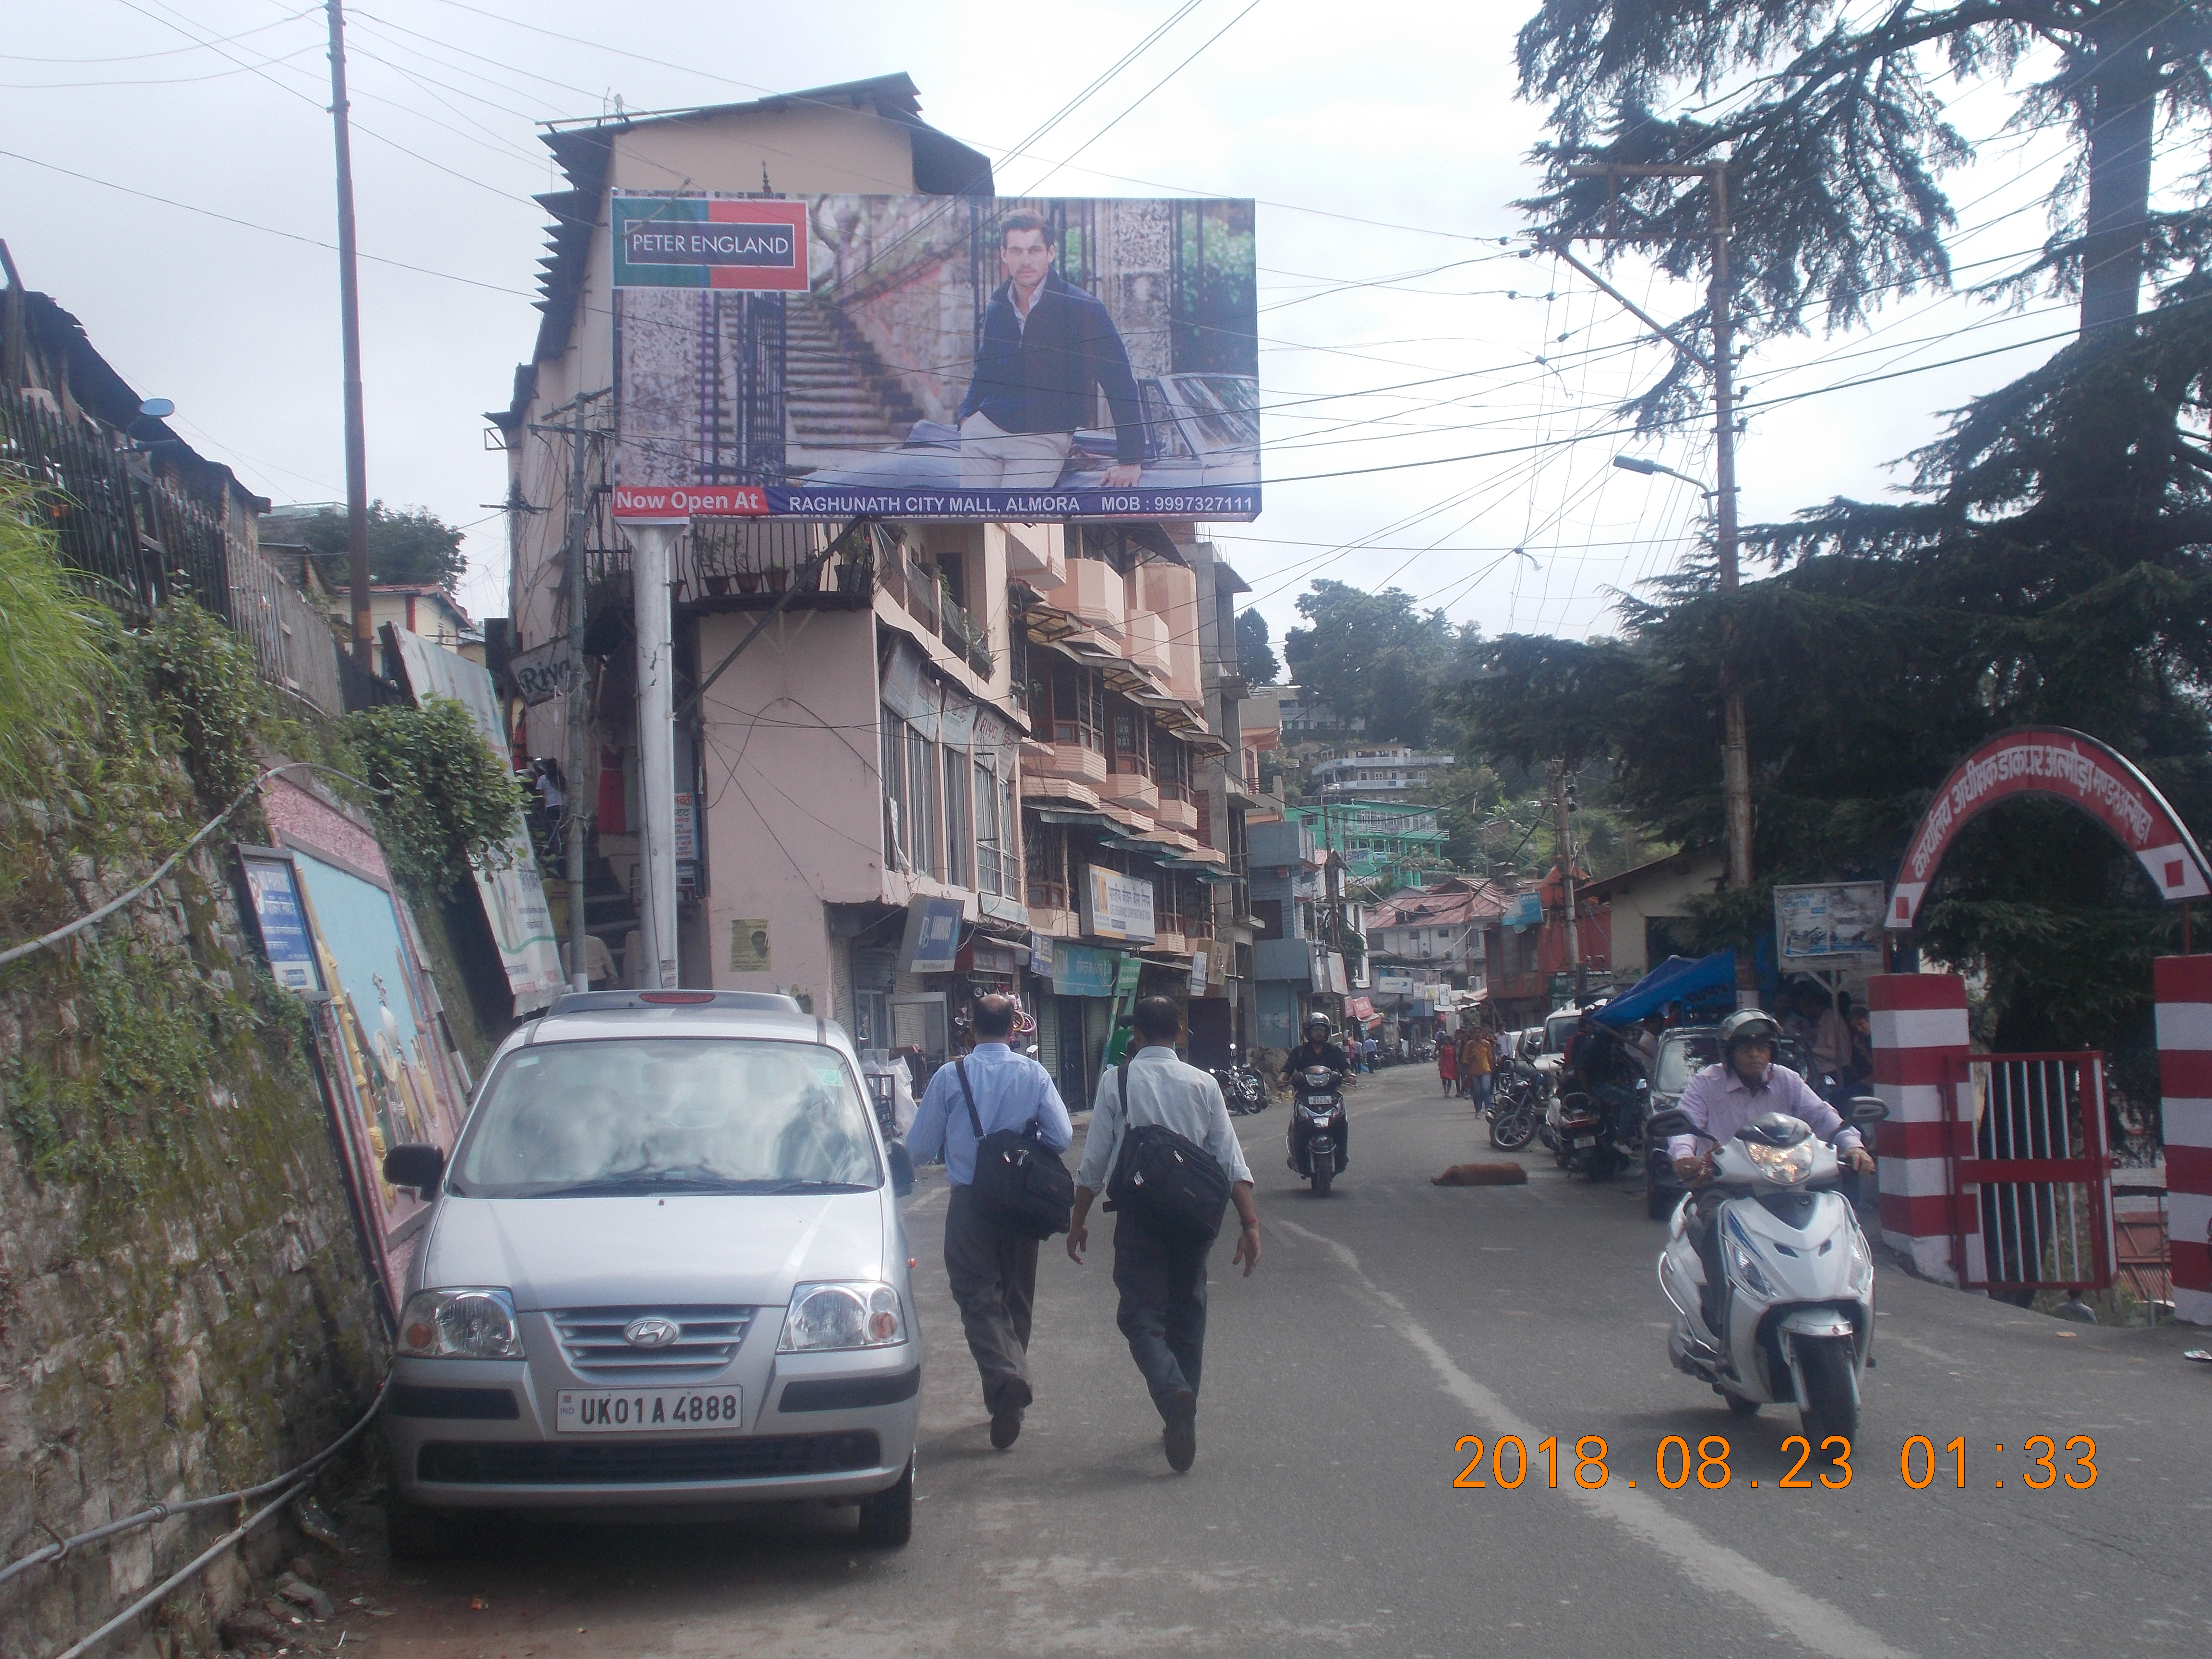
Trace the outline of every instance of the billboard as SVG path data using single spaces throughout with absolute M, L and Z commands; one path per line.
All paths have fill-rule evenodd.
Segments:
M 780 198 L 616 191 L 611 206 L 619 496 L 653 491 L 706 516 L 831 518 L 856 514 L 1024 522 L 1112 518 L 1250 520 L 1261 507 L 1254 212 L 1250 200 L 842 196 Z
M 1085 879 L 1081 902 L 1081 916 L 1085 933 L 1115 941 L 1150 944 L 1157 939 L 1152 882 L 1097 866 L 1085 866 Z

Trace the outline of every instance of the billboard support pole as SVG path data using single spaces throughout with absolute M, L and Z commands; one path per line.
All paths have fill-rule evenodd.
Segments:
M 335 154 L 339 245 L 344 459 L 346 470 L 349 606 L 352 614 L 351 651 L 353 664 L 365 673 L 373 672 L 373 628 L 365 453 L 365 423 L 361 358 L 356 233 L 352 175 L 342 0 L 326 0 Z
M 642 890 L 646 967 L 642 988 L 674 989 L 678 982 L 676 909 L 673 665 L 671 568 L 674 544 L 687 528 L 684 525 L 635 523 L 626 527 L 633 549 L 633 606 L 636 638 L 637 721 L 639 735 L 644 875 Z

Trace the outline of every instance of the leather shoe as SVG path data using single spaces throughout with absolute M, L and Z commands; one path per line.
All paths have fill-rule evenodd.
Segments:
M 1165 1452 L 1170 1467 L 1179 1474 L 1188 1471 L 1194 1462 L 1196 1396 L 1191 1390 L 1180 1390 L 1166 1403 Z
M 994 1414 L 991 1420 L 990 1443 L 995 1449 L 1004 1450 L 1011 1448 L 1020 1434 L 1024 1415 L 1023 1407 L 1013 1407 Z

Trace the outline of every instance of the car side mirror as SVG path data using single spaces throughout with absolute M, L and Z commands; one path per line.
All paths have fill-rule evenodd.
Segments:
M 897 1197 L 909 1196 L 914 1190 L 915 1181 L 914 1166 L 909 1152 L 902 1141 L 892 1140 L 887 1147 L 894 1195 Z
M 1855 1124 L 1869 1124 L 1879 1122 L 1887 1119 L 1889 1112 L 1886 1103 L 1877 1097 L 1862 1095 L 1850 1097 L 1847 1102 L 1849 1120 Z
M 382 1172 L 385 1181 L 394 1187 L 410 1188 L 425 1195 L 434 1194 L 441 1183 L 446 1164 L 445 1151 L 433 1144 L 407 1143 L 393 1146 L 383 1156 Z
M 1644 1126 L 1647 1135 L 1654 1140 L 1679 1134 L 1695 1132 L 1695 1126 L 1686 1114 L 1678 1109 L 1669 1109 L 1653 1115 Z

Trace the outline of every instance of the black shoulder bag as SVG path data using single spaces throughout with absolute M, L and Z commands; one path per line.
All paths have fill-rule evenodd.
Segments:
M 1128 1062 L 1117 1067 L 1124 1133 L 1108 1187 L 1109 1207 L 1134 1214 L 1145 1226 L 1167 1237 L 1199 1243 L 1217 1237 L 1231 1192 L 1231 1181 L 1212 1153 L 1164 1124 L 1132 1125 L 1128 1118 Z
M 1068 1231 L 1072 1222 L 1074 1182 L 1058 1154 L 1036 1139 L 1037 1120 L 1034 1118 L 1023 1128 L 984 1134 L 963 1058 L 955 1064 L 977 1144 L 971 1192 L 974 1202 L 988 1220 L 1012 1232 L 1041 1240 Z

